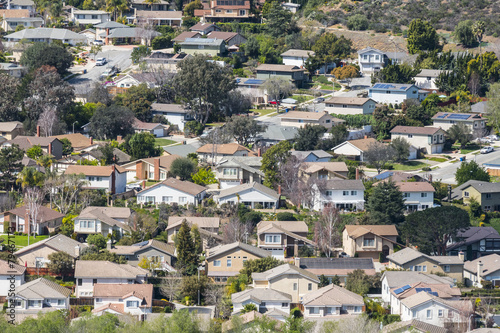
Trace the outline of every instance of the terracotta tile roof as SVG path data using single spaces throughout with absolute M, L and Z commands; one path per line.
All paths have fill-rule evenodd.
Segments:
M 87 176 L 110 176 L 112 173 L 112 166 L 104 166 L 82 165 L 71 165 L 63 172 L 66 174 L 83 174 Z M 115 165 L 116 170 L 121 173 L 128 171 L 120 166 Z
M 216 145 L 216 154 L 231 155 L 235 154 L 238 151 L 247 151 L 249 156 L 251 156 L 255 154 L 249 149 L 243 146 L 236 143 L 230 143 L 228 144 L 224 144 Z M 207 144 L 202 146 L 195 152 L 200 153 L 211 153 L 214 151 L 213 146 L 213 144 Z
M 425 135 L 432 135 L 441 130 L 441 128 L 431 127 L 425 127 L 405 126 L 396 126 L 390 131 L 391 133 L 404 134 Z
M 0 276 L 3 275 L 22 275 L 26 272 L 26 267 L 13 263 L 8 263 L 10 262 L 4 260 L 0 260 Z
M 354 238 L 357 238 L 363 235 L 368 233 L 372 233 L 381 236 L 398 236 L 398 232 L 395 225 L 345 225 L 345 229 L 348 235 Z
M 191 195 L 195 196 L 201 193 L 206 190 L 206 187 L 198 185 L 188 181 L 183 181 L 173 178 L 169 178 L 162 182 L 158 183 L 146 188 L 143 190 L 137 193 L 137 195 L 157 186 L 165 186 L 170 187 Z
M 153 291 L 153 284 L 100 284 L 98 283 L 94 285 L 94 291 L 93 296 L 101 298 L 115 298 L 124 299 L 131 296 L 136 296 L 142 300 L 140 307 L 152 307 Z
M 363 297 L 348 290 L 334 284 L 330 284 L 315 291 L 303 295 L 301 303 L 305 306 L 340 306 L 345 305 L 364 306 L 364 302 Z
M 257 72 L 260 71 L 265 71 L 286 72 L 292 72 L 305 71 L 305 69 L 301 69 L 300 67 L 293 65 L 270 64 L 269 64 L 261 64 L 256 68 Z
M 431 183 L 425 182 L 397 182 L 396 184 L 401 192 L 435 192 L 435 190 Z
M 92 310 L 93 313 L 98 313 L 104 311 L 108 309 L 122 314 L 125 314 L 124 309 L 124 304 L 106 303 L 108 304 L 103 305 Z
M 371 98 L 367 98 L 347 97 L 333 97 L 323 102 L 326 104 L 337 104 L 354 105 L 361 106 L 363 105 L 370 100 L 371 100 Z
M 166 229 L 167 230 L 174 228 L 181 225 L 184 220 L 190 225 L 195 224 L 200 228 L 220 228 L 220 217 L 198 217 L 176 216 L 170 216 L 168 219 L 168 225 Z
M 40 206 L 39 210 L 38 219 L 37 223 L 43 223 L 48 221 L 52 221 L 61 218 L 63 218 L 65 215 L 44 206 Z M 26 215 L 27 209 L 28 209 L 26 205 L 23 205 L 23 206 L 15 208 L 9 211 L 8 212 L 8 213 L 19 216 L 24 218 Z
M 328 113 L 324 112 L 315 112 L 295 111 L 290 111 L 286 113 L 279 116 L 279 118 L 284 119 L 301 119 L 314 120 L 318 120 L 322 118 L 322 117 L 326 115 L 330 118 L 332 118 Z
M 69 140 L 71 143 L 72 147 L 76 150 L 80 150 L 87 147 L 92 145 L 91 143 L 91 139 L 79 133 L 72 133 L 74 134 L 69 134 L 53 136 L 53 137 L 58 139 L 60 140 L 65 138 Z

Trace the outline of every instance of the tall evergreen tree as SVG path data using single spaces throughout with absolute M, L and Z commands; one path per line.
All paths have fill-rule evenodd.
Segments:
M 181 225 L 179 232 L 176 239 L 177 253 L 177 264 L 180 270 L 186 275 L 194 275 L 198 268 L 198 256 L 195 252 L 195 246 L 191 234 L 190 228 L 185 219 Z
M 196 255 L 200 255 L 202 253 L 203 249 L 203 245 L 201 237 L 198 226 L 196 224 L 192 224 L 194 225 L 191 228 L 191 232 L 194 244 L 194 252 Z
M 369 213 L 369 220 L 371 224 L 398 224 L 404 221 L 404 210 L 405 208 L 403 195 L 393 181 L 386 181 L 374 187 L 373 192 L 369 198 L 366 208 Z

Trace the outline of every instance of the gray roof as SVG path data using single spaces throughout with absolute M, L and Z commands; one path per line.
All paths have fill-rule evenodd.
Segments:
M 357 294 L 334 284 L 331 284 L 316 290 L 303 295 L 301 303 L 305 306 L 331 306 L 354 305 L 363 306 L 364 304 L 363 296 Z
M 362 54 L 370 51 L 374 51 L 382 54 L 386 54 L 384 52 L 378 49 L 372 47 L 369 47 L 365 48 L 356 52 L 359 54 Z
M 326 186 L 325 188 L 329 190 L 357 190 L 364 191 L 365 189 L 363 182 L 360 180 L 346 180 L 340 179 L 342 180 L 330 180 L 326 181 Z
M 375 86 L 370 87 L 370 89 L 390 90 L 402 91 L 406 91 L 411 88 L 416 86 L 412 84 L 401 84 L 391 83 L 387 83 L 379 84 L 381 83 L 377 83 L 373 85 Z M 380 84 L 384 86 L 384 88 L 380 88 Z
M 88 39 L 83 35 L 79 34 L 66 29 L 52 28 L 36 28 L 34 29 L 24 29 L 20 31 L 4 36 L 4 38 L 9 39 L 47 39 L 70 40 L 83 40 L 81 41 Z
M 183 42 L 178 43 L 182 46 L 193 45 L 202 45 L 215 46 L 219 46 L 224 43 L 224 39 L 206 38 L 186 38 Z
M 268 288 L 256 288 L 254 289 L 248 289 L 241 292 L 235 293 L 231 295 L 232 303 L 242 303 L 250 299 L 256 301 L 257 303 L 268 302 L 292 302 L 292 297 L 288 294 L 275 290 Z
M 282 141 L 294 139 L 298 132 L 298 128 L 294 127 L 271 126 L 267 126 L 266 130 L 256 135 L 256 141 L 259 140 Z
M 187 155 L 191 153 L 196 153 L 197 149 L 201 147 L 201 144 L 197 141 L 190 144 L 169 146 L 163 148 L 166 152 L 172 155 L 178 155 L 183 157 L 187 157 Z
M 127 264 L 119 264 L 107 261 L 93 261 L 79 260 L 76 261 L 74 274 L 75 278 L 107 278 L 130 279 L 135 279 L 139 276 L 147 276 L 149 272 L 148 270 L 137 267 Z
M 96 219 L 110 226 L 117 226 L 125 230 L 129 231 L 131 230 L 130 226 L 126 223 L 116 220 L 117 219 L 128 219 L 131 215 L 131 211 L 129 208 L 121 207 L 101 207 L 89 206 L 84 209 L 76 219 L 84 219 L 88 218 L 92 219 Z
M 126 163 L 131 161 L 131 156 L 121 150 L 117 148 L 113 148 L 113 155 L 115 155 L 118 160 L 117 164 L 118 163 L 121 164 Z M 90 151 L 89 150 L 89 154 L 93 156 L 95 158 L 100 159 L 103 157 L 103 153 L 98 149 L 97 148 Z
M 108 38 L 139 38 L 145 35 L 145 30 L 142 28 L 135 28 L 127 27 L 125 28 L 118 28 L 112 29 L 109 35 L 108 34 Z M 155 31 L 148 31 L 148 35 L 152 37 L 156 37 L 162 34 Z
M 236 157 L 229 157 L 219 162 L 216 168 L 223 167 L 238 167 L 251 173 L 258 174 L 264 177 L 264 173 L 260 169 L 262 157 L 252 156 L 238 156 Z
M 416 75 L 416 77 L 438 77 L 442 72 L 446 72 L 442 70 L 426 69 L 422 69 L 419 74 Z
M 262 258 L 271 256 L 270 252 L 257 247 L 240 242 L 236 242 L 229 244 L 221 245 L 208 249 L 207 260 L 238 248 Z
M 35 299 L 58 298 L 66 298 L 70 296 L 71 290 L 56 283 L 48 280 L 44 278 L 39 278 L 39 279 L 29 282 L 20 286 L 16 288 L 16 296 L 20 296 L 27 299 Z
M 271 197 L 276 200 L 280 199 L 279 198 L 279 194 L 275 191 L 261 184 L 256 182 L 251 182 L 253 183 L 249 183 L 236 186 L 227 189 L 221 190 L 219 194 L 219 198 L 224 198 L 224 197 L 232 195 L 249 190 L 255 190 Z
M 375 269 L 374 266 L 373 259 L 369 258 L 300 258 L 300 268 L 305 269 L 340 269 L 351 270 L 360 269 L 364 270 Z
M 496 254 L 489 254 L 491 255 L 486 255 L 476 259 L 472 261 L 466 261 L 464 265 L 464 269 L 474 274 L 477 274 L 477 267 L 479 262 L 483 263 L 483 267 L 481 275 L 483 277 L 496 272 L 500 269 L 500 255 Z
M 109 28 L 113 29 L 114 28 L 128 28 L 128 26 L 114 21 L 108 21 L 106 22 L 94 25 L 95 28 L 99 28 L 104 29 Z
M 16 5 L 31 6 L 35 6 L 35 4 L 33 0 L 12 0 L 10 1 L 11 5 Z
M 25 247 L 15 252 L 15 255 L 20 255 L 26 252 L 45 246 L 49 247 L 58 252 L 64 252 L 68 254 L 74 258 L 78 257 L 75 251 L 76 246 L 78 246 L 82 249 L 88 247 L 88 245 L 77 241 L 62 234 L 58 234 L 48 238 Z
M 450 251 L 456 248 L 478 242 L 484 239 L 500 239 L 500 234 L 492 227 L 470 227 L 467 229 L 458 231 L 455 238 L 458 239 L 463 239 L 447 247 L 446 251 Z
M 425 274 L 420 272 L 408 271 L 387 271 L 383 273 L 381 280 L 387 277 L 387 281 L 389 288 L 395 288 L 403 286 L 407 284 L 411 284 L 419 282 L 423 282 L 429 284 L 445 284 L 452 285 L 454 284 L 452 279 L 448 277 L 440 277 L 436 275 L 432 274 Z
M 463 261 L 457 256 L 430 256 L 413 249 L 409 247 L 406 248 L 398 251 L 388 256 L 387 255 L 387 259 L 394 262 L 399 265 L 403 265 L 419 258 L 424 257 L 431 261 L 437 262 L 438 264 L 443 265 L 443 264 L 450 265 L 454 264 L 457 265 L 463 265 Z
M 315 54 L 315 52 L 310 50 L 290 49 L 285 52 L 281 54 L 281 56 L 298 57 L 309 58 L 309 56 L 314 56 Z
M 75 8 L 74 10 L 73 8 L 73 13 L 76 14 L 101 14 L 101 15 L 105 14 L 109 14 L 108 12 L 100 10 L 83 10 Z
M 471 105 L 471 112 L 476 113 L 481 113 L 483 114 L 488 112 L 487 109 L 487 102 L 485 101 L 481 101 L 483 102 L 474 103 L 476 104 Z
M 263 280 L 269 281 L 280 276 L 285 275 L 296 275 L 301 276 L 317 283 L 319 283 L 319 279 L 316 275 L 298 267 L 294 265 L 290 264 L 284 264 L 264 272 L 260 273 L 252 273 L 252 280 L 258 280 L 262 281 Z
M 38 17 L 24 17 L 22 18 L 5 18 L 4 20 L 7 22 L 44 22 L 42 18 Z
M 176 104 L 158 103 L 156 102 L 151 105 L 151 111 L 153 112 L 158 111 L 156 112 L 161 112 L 182 113 L 189 113 L 190 111 L 189 109 L 185 108 L 185 106 L 181 104 Z
M 405 328 L 413 328 L 412 332 L 414 331 L 418 332 L 427 333 L 449 333 L 448 329 L 438 326 L 434 325 L 414 319 L 407 321 L 401 322 L 397 322 L 384 326 L 382 333 L 401 332 Z M 470 332 L 477 332 L 475 330 Z M 482 333 L 487 333 L 486 331 Z
M 310 151 L 292 151 L 291 153 L 292 155 L 297 157 L 299 160 L 303 160 L 304 159 L 311 154 L 315 155 L 318 158 L 332 158 L 333 156 L 323 150 L 314 150 Z
M 468 185 L 473 187 L 475 189 L 480 193 L 496 193 L 500 192 L 500 183 L 492 183 L 480 181 L 469 181 L 465 183 L 462 186 L 468 183 L 470 183 Z M 463 189 L 467 188 L 469 186 L 464 186 Z

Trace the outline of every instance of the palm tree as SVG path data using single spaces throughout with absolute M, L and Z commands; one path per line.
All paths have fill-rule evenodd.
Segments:
M 154 4 L 158 4 L 162 1 L 160 0 L 145 0 L 144 3 L 148 4 L 150 7 L 152 12 L 152 7 Z
M 19 173 L 18 178 L 16 181 L 17 184 L 20 184 L 23 189 L 27 188 L 28 187 L 37 187 L 42 186 L 44 179 L 44 174 L 38 171 L 33 167 L 26 167 Z
M 483 21 L 477 21 L 473 24 L 472 29 L 473 33 L 477 40 L 479 44 L 480 56 L 481 61 L 480 62 L 480 69 L 482 69 L 482 65 L 481 48 L 481 44 L 482 40 L 485 30 L 485 22 Z
M 125 4 L 128 8 L 126 0 L 106 0 L 106 11 L 111 12 L 115 21 L 116 21 L 116 13 L 121 9 L 119 8 L 123 8 L 124 4 Z

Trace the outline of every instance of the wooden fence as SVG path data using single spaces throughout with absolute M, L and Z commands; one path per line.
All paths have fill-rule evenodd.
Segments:
M 61 275 L 51 273 L 48 268 L 42 268 L 30 267 L 26 267 L 26 275 L 35 275 L 40 276 L 47 275 L 55 277 L 57 277 Z M 72 271 L 65 275 L 66 276 L 72 276 L 74 275 L 74 271 L 72 269 Z
M 94 304 L 94 299 L 92 298 L 70 298 L 70 305 L 73 306 L 93 306 Z

